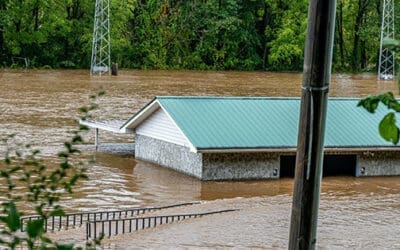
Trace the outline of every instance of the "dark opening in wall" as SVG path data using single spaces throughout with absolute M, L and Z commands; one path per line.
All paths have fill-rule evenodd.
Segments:
M 356 176 L 357 157 L 356 155 L 325 155 L 323 165 L 323 176 Z M 280 177 L 294 177 L 295 166 L 296 162 L 296 155 L 281 155 L 280 158 Z
M 294 155 L 281 155 L 280 158 L 280 177 L 294 177 L 295 168 L 296 160 L 296 156 Z

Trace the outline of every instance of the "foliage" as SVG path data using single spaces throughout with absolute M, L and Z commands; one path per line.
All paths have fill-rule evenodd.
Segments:
M 304 0 L 271 1 L 263 0 L 210 0 L 194 1 L 172 0 L 110 0 L 112 60 L 123 68 L 162 69 L 224 69 L 253 70 L 257 69 L 280 70 L 302 70 L 307 17 L 308 1 Z M 48 65 L 54 68 L 77 68 L 88 67 L 90 63 L 91 43 L 93 28 L 94 0 L 71 0 L 61 1 L 39 0 L 0 0 L 0 64 L 10 67 L 12 57 L 29 58 L 31 68 Z M 376 69 L 380 31 L 382 4 L 380 0 L 338 0 L 334 47 L 333 66 L 335 70 L 359 71 Z M 396 3 L 395 8 L 399 9 L 400 3 Z
M 134 67 L 151 68 L 228 69 L 257 69 L 261 63 L 260 58 L 256 51 L 260 45 L 260 40 L 255 29 L 257 20 L 254 14 L 257 9 L 253 9 L 253 4 L 247 4 L 234 0 L 220 1 L 219 5 L 211 1 L 147 1 L 147 3 L 136 3 L 133 14 L 130 20 L 130 26 L 133 31 L 131 39 L 132 55 L 136 59 Z
M 396 118 L 394 114 L 400 112 L 400 104 L 394 97 L 390 92 L 376 96 L 371 96 L 361 100 L 357 105 L 365 108 L 369 112 L 373 114 L 379 105 L 380 102 L 389 109 L 395 111 L 387 113 L 381 121 L 379 125 L 379 133 L 385 140 L 393 143 L 394 144 L 398 144 L 400 134 L 400 130 L 396 123 Z
M 84 126 L 80 126 L 79 129 L 72 131 L 72 138 L 64 143 L 64 150 L 57 155 L 61 163 L 55 169 L 45 165 L 40 158 L 38 150 L 32 149 L 30 145 L 23 145 L 13 142 L 14 135 L 8 136 L 2 140 L 7 149 L 0 169 L 0 174 L 1 204 L 2 210 L 0 214 L 0 248 L 5 247 L 10 249 L 14 249 L 18 246 L 24 246 L 30 249 L 72 249 L 73 245 L 60 244 L 52 241 L 46 237 L 44 228 L 46 219 L 50 216 L 63 215 L 64 211 L 59 202 L 64 193 L 73 193 L 73 187 L 77 185 L 78 181 L 86 178 L 86 163 L 84 161 L 76 159 L 80 152 L 76 146 L 83 141 L 82 134 L 89 129 Z M 26 226 L 25 234 L 21 233 L 21 207 L 29 206 L 40 218 L 36 220 L 29 221 Z M 83 115 L 82 119 L 86 119 L 89 115 L 89 112 L 96 107 L 95 99 L 103 94 L 101 91 L 97 96 L 91 96 L 91 102 L 89 106 L 81 108 Z
M 293 1 L 293 0 L 288 3 L 289 7 L 283 14 L 282 19 L 285 20 L 278 31 L 275 39 L 270 42 L 271 51 L 269 58 L 269 64 L 273 70 L 298 70 L 302 69 L 303 61 L 303 55 L 305 40 L 307 25 L 307 15 L 308 1 L 300 0 L 302 1 Z
M 394 112 L 389 112 L 381 121 L 379 125 L 379 133 L 381 137 L 390 142 L 394 144 L 398 144 L 400 135 L 400 130 L 396 123 L 396 119 L 395 112 L 400 113 L 400 104 L 398 100 L 394 98 L 393 93 L 389 92 L 376 96 L 370 96 L 359 101 L 358 106 L 364 107 L 368 112 L 373 113 L 378 107 L 380 102 L 384 104 L 389 110 L 393 110 Z M 396 53 L 400 51 L 400 41 L 395 39 L 385 38 L 383 41 L 383 45 L 390 50 Z M 399 93 L 400 91 L 400 73 L 398 73 L 398 77 Z M 398 62 L 400 58 L 397 58 L 397 62 Z

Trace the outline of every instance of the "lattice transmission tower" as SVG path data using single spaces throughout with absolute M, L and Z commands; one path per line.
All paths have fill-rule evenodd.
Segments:
M 385 38 L 395 39 L 395 31 L 394 4 L 394 0 L 383 0 L 382 23 L 381 29 L 380 46 L 379 58 L 378 75 L 378 79 L 393 79 L 395 74 L 395 53 L 387 48 L 383 47 L 383 42 Z
M 97 73 L 101 76 L 103 73 L 108 72 L 110 73 L 110 65 L 111 61 L 110 56 L 110 13 L 109 0 L 96 0 L 95 7 L 94 21 L 93 36 L 92 48 L 91 65 L 91 74 L 95 74 Z

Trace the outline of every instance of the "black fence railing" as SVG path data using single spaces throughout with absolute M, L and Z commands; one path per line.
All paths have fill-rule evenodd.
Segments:
M 121 218 L 126 218 L 153 211 L 175 207 L 192 205 L 200 203 L 198 202 L 190 202 L 186 203 L 182 203 L 167 206 L 155 207 L 137 208 L 126 210 L 104 211 L 94 212 L 70 213 L 64 215 L 58 216 L 51 216 L 45 219 L 44 228 L 45 232 L 66 229 L 73 227 L 80 226 L 89 221 L 117 220 Z M 21 218 L 21 231 L 25 231 L 25 226 L 29 221 L 36 220 L 42 217 L 35 215 L 33 216 L 25 216 Z
M 164 215 L 143 217 L 139 217 L 120 219 L 115 219 L 96 221 L 86 221 L 86 239 L 88 240 L 92 238 L 100 238 L 100 236 L 109 237 L 120 234 L 130 233 L 136 231 L 143 230 L 149 228 L 153 228 L 163 224 L 171 223 L 175 221 L 179 221 L 190 218 L 195 218 L 215 214 L 237 211 L 237 209 L 230 209 L 226 210 L 222 210 L 203 213 L 184 214 L 170 215 Z

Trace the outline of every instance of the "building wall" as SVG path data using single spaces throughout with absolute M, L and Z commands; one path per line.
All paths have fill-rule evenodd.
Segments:
M 203 154 L 203 167 L 202 180 L 228 180 L 251 179 L 272 179 L 279 178 L 280 163 L 279 154 L 275 153 L 215 153 Z
M 141 135 L 136 135 L 135 150 L 135 158 L 151 162 L 198 178 L 204 180 L 228 180 L 251 179 L 262 179 L 279 178 L 279 154 L 275 153 L 226 153 L 204 154 L 190 152 L 189 148 Z
M 190 152 L 189 148 L 175 144 L 141 135 L 137 134 L 135 142 L 135 158 L 147 161 L 166 167 L 170 168 L 175 170 L 198 178 L 202 178 L 202 155 L 196 153 Z
M 400 175 L 400 156 L 399 152 L 391 151 L 357 151 L 359 152 L 351 151 L 330 151 L 324 155 L 354 155 L 358 158 L 355 166 L 351 165 L 345 167 L 355 168 L 354 175 L 358 177 L 367 176 L 395 176 Z M 290 154 L 294 156 L 296 154 Z
M 356 172 L 356 176 L 391 176 L 400 175 L 400 156 L 399 152 L 371 152 L 367 151 L 358 155 L 358 164 Z
M 175 144 L 189 147 L 190 143 L 181 131 L 169 116 L 165 112 L 162 108 L 160 108 L 152 114 L 152 115 L 136 128 L 136 134 L 137 134 L 169 142 Z
M 280 153 L 207 153 L 203 154 L 190 152 L 189 148 L 160 140 L 141 135 L 136 135 L 135 152 L 135 158 L 151 162 L 195 177 L 204 180 L 232 180 L 255 179 L 275 179 L 280 177 Z M 357 154 L 356 176 L 389 176 L 400 175 L 400 154 L 397 152 L 367 152 L 341 152 L 341 154 Z

